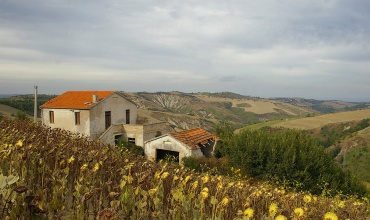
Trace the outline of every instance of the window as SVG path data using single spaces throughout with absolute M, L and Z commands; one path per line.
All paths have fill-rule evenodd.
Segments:
M 105 129 L 108 129 L 111 125 L 111 111 L 106 111 L 105 114 Z
M 130 124 L 130 109 L 127 109 L 126 112 L 126 124 Z
M 135 142 L 135 138 L 128 138 L 128 142 L 130 143 L 137 144 Z
M 80 125 L 80 112 L 75 112 L 75 125 Z
M 54 111 L 49 111 L 49 121 L 50 123 L 54 123 Z

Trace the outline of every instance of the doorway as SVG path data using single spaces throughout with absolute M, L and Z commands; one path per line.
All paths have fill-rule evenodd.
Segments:
M 168 160 L 176 162 L 179 162 L 179 152 L 175 151 L 166 150 L 160 149 L 156 149 L 156 161 L 163 160 Z
M 111 125 L 111 111 L 105 111 L 105 129 L 108 129 Z

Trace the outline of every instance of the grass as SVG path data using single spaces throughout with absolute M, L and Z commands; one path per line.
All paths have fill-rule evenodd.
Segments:
M 344 161 L 346 169 L 348 169 L 357 174 L 363 181 L 370 182 L 370 147 L 364 146 L 346 153 L 345 157 L 345 161 Z
M 0 104 L 0 113 L 5 114 L 3 115 L 8 115 L 15 114 L 19 111 L 21 111 L 17 109 L 3 104 Z
M 257 130 L 262 128 L 265 127 L 272 126 L 276 124 L 281 123 L 281 120 L 274 120 L 276 121 L 271 121 L 259 123 L 247 126 L 237 130 L 236 132 L 238 132 L 243 129 Z
M 344 112 L 334 113 L 317 116 L 298 119 L 286 121 L 272 125 L 275 127 L 282 127 L 289 128 L 302 129 L 306 130 L 318 128 L 323 126 L 327 124 L 334 123 L 353 121 L 359 121 L 363 119 L 370 118 L 370 109 L 366 109 L 364 110 L 360 110 Z

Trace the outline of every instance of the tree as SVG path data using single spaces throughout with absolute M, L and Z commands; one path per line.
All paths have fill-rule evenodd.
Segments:
M 27 120 L 28 118 L 26 113 L 19 111 L 15 114 L 15 118 L 18 120 Z

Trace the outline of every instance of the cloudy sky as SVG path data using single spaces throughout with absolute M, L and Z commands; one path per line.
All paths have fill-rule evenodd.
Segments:
M 366 0 L 174 0 L 93 0 L 89 1 L 69 0 L 0 0 L 0 94 L 33 93 L 33 86 L 38 84 L 40 93 L 59 94 L 67 90 L 95 90 L 146 91 L 151 92 L 160 91 L 205 92 L 229 91 L 241 94 L 264 97 L 297 97 L 321 99 L 336 99 L 358 101 L 370 101 L 370 1 Z

